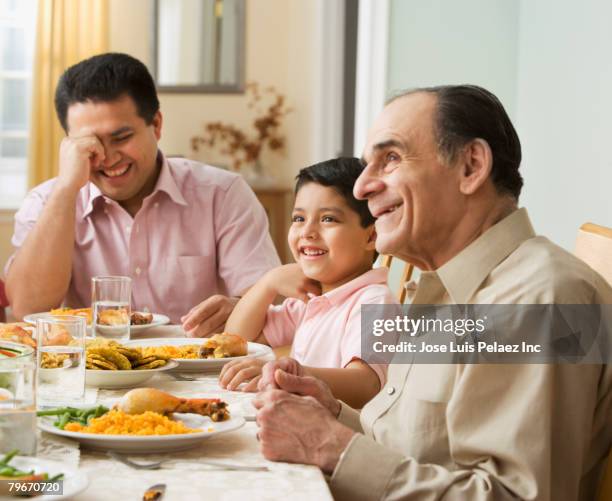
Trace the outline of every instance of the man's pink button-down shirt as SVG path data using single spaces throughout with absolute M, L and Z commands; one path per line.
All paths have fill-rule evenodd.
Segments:
M 192 307 L 215 293 L 236 295 L 251 286 L 267 271 L 281 264 L 268 232 L 268 220 L 263 208 L 248 185 L 239 175 L 184 159 L 165 159 L 154 192 L 144 200 L 142 207 L 133 218 L 116 202 L 105 197 L 92 182 L 82 188 L 77 199 L 75 244 L 71 282 L 64 304 L 73 307 L 85 307 L 91 304 L 91 277 L 99 275 L 124 275 L 132 278 L 132 309 L 167 314 L 175 324 Z M 18 249 L 35 224 L 53 188 L 55 180 L 50 180 L 38 186 L 29 193 L 15 217 L 15 229 L 12 242 Z M 6 265 L 5 274 L 10 266 L 14 255 Z
M 295 298 L 288 298 L 280 305 L 268 308 L 263 334 L 270 345 L 274 347 L 292 344 L 292 356 L 305 366 L 328 368 L 342 368 L 355 359 L 361 359 L 361 304 L 398 304 L 397 300 L 387 285 L 388 268 L 378 268 L 369 271 L 345 284 L 327 293 L 312 297 L 307 304 Z M 371 364 L 380 379 L 381 387 L 386 383 L 386 365 Z

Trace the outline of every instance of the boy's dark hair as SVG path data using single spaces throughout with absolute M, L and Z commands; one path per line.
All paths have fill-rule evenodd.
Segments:
M 315 164 L 311 166 L 301 169 L 296 177 L 295 195 L 306 184 L 312 182 L 324 186 L 334 188 L 345 200 L 351 209 L 355 211 L 360 217 L 360 225 L 365 228 L 375 223 L 375 219 L 370 212 L 366 200 L 357 200 L 353 194 L 353 188 L 356 181 L 364 168 L 359 159 L 350 157 L 340 157 Z
M 69 106 L 75 103 L 83 103 L 88 101 L 99 102 L 107 102 L 115 100 L 125 95 L 130 96 L 135 103 L 138 114 L 149 125 L 160 108 L 154 81 L 146 67 L 142 62 L 126 54 L 118 53 L 105 53 L 82 61 L 68 68 L 62 75 L 59 80 L 55 95 L 55 105 L 57 114 L 64 131 L 68 132 L 67 115 Z

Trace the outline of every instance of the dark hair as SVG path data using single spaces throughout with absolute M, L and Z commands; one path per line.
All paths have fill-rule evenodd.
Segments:
M 359 215 L 361 227 L 366 228 L 374 223 L 375 219 L 370 212 L 366 200 L 359 200 L 354 197 L 353 192 L 354 184 L 364 168 L 359 159 L 350 157 L 340 157 L 315 164 L 311 166 L 301 169 L 296 177 L 295 195 L 307 183 L 314 183 L 333 188 L 343 197 L 351 209 Z
M 519 170 L 522 155 L 520 140 L 502 104 L 496 96 L 482 87 L 471 85 L 449 85 L 413 89 L 395 96 L 391 101 L 407 95 L 422 92 L 433 94 L 437 97 L 437 108 L 434 123 L 434 132 L 437 142 L 438 151 L 447 164 L 451 164 L 464 146 L 475 138 L 485 139 L 491 149 L 493 158 L 492 167 L 492 180 L 499 193 L 508 193 L 518 200 L 523 184 L 523 180 Z
M 140 61 L 126 54 L 118 53 L 105 53 L 82 61 L 68 68 L 62 75 L 59 80 L 55 95 L 55 107 L 60 122 L 64 130 L 68 132 L 67 115 L 69 106 L 75 103 L 81 103 L 89 101 L 98 102 L 106 102 L 115 100 L 125 95 L 130 96 L 135 103 L 139 115 L 150 125 L 159 108 L 159 103 L 154 82 L 145 65 Z

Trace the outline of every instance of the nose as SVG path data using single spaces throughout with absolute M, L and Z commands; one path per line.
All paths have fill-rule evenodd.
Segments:
M 106 144 L 104 148 L 105 150 L 105 157 L 101 165 L 105 168 L 111 167 L 120 161 L 122 157 L 119 151 L 114 147 L 108 144 Z
M 353 193 L 355 197 L 360 200 L 365 200 L 384 190 L 384 184 L 380 178 L 375 174 L 373 168 L 370 164 L 364 168 L 364 169 L 356 181 L 354 186 Z
M 302 227 L 300 233 L 300 237 L 306 239 L 314 239 L 317 235 L 317 228 L 315 222 L 311 220 L 305 222 Z

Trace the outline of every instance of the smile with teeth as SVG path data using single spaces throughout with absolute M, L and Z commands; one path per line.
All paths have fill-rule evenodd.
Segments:
M 382 216 L 395 212 L 401 205 L 401 203 L 398 204 L 393 206 L 387 209 L 380 214 L 380 216 Z
M 302 247 L 300 250 L 301 254 L 306 255 L 304 256 L 314 257 L 323 255 L 327 253 L 327 251 L 319 248 L 311 247 Z
M 128 170 L 131 166 L 131 164 L 128 164 L 123 167 L 111 169 L 105 169 L 102 171 L 105 176 L 113 178 L 114 177 L 118 177 L 124 175 Z

